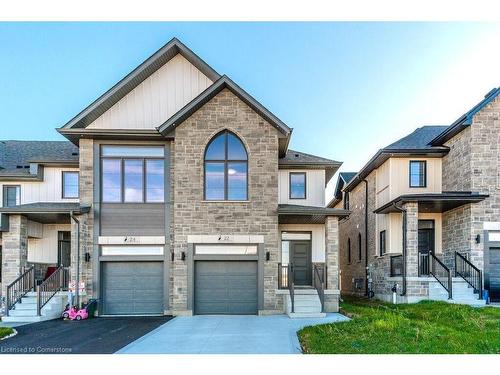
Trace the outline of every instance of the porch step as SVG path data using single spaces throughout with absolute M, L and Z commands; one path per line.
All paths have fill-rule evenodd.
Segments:
M 459 304 L 463 304 L 475 307 L 481 307 L 486 305 L 486 301 L 479 299 L 479 293 L 474 293 L 474 289 L 464 280 L 460 278 L 452 278 L 452 300 L 448 299 L 449 296 L 447 291 L 445 290 L 443 286 L 436 281 L 432 282 L 429 282 L 429 299 L 432 300 L 444 301 L 450 303 Z
M 318 318 L 327 316 L 322 312 L 320 299 L 315 289 L 300 289 L 301 293 L 294 293 L 294 313 L 291 312 L 291 300 L 290 295 L 286 295 L 285 300 L 286 304 L 285 308 L 287 313 L 290 318 Z
M 29 293 L 21 299 L 21 302 L 15 304 L 13 308 L 9 310 L 9 316 L 2 317 L 2 322 L 17 323 L 29 323 L 55 319 L 60 318 L 67 302 L 67 292 L 59 292 L 47 302 L 47 304 L 41 309 L 41 316 L 37 316 L 37 308 L 36 293 Z

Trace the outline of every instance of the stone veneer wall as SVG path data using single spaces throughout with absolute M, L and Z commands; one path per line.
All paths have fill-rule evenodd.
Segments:
M 7 285 L 14 281 L 24 270 L 27 265 L 27 253 L 28 239 L 27 235 L 28 221 L 26 217 L 21 215 L 9 215 L 9 231 L 2 234 L 2 292 L 1 296 L 6 296 Z
M 335 293 L 333 294 L 325 294 L 325 312 L 339 312 L 339 293 L 338 295 L 339 285 L 339 222 L 338 217 L 327 217 L 325 223 L 325 261 L 327 268 L 327 289 Z
M 277 288 L 277 270 L 279 258 L 278 243 L 278 218 L 277 213 L 278 191 L 278 131 L 227 89 L 217 95 L 178 127 L 175 131 L 175 140 L 172 151 L 174 209 L 173 214 L 173 244 L 175 255 L 172 267 L 171 312 L 175 314 L 189 314 L 193 312 L 187 310 L 187 264 L 180 259 L 180 253 L 187 250 L 187 235 L 241 234 L 264 235 L 265 251 L 270 251 L 270 260 L 264 263 L 264 309 L 261 313 L 283 312 L 282 299 L 274 295 Z M 248 154 L 248 202 L 207 202 L 203 200 L 204 178 L 204 153 L 206 145 L 215 135 L 226 128 L 237 134 L 246 146 Z
M 482 202 L 463 206 L 443 214 L 443 255 L 448 266 L 454 267 L 453 257 L 455 251 L 469 253 L 471 261 L 478 267 L 483 268 L 483 262 L 484 242 L 476 243 L 475 239 L 478 234 L 483 239 L 483 222 L 500 222 L 500 192 L 499 188 L 500 138 L 500 98 L 497 97 L 474 116 L 472 125 L 468 127 L 444 144 L 450 148 L 450 152 L 443 159 L 443 191 L 453 191 L 460 190 L 476 192 L 490 196 Z
M 339 223 L 340 232 L 339 236 L 340 248 L 341 282 L 342 294 L 365 295 L 365 218 L 365 188 L 364 183 L 359 183 L 350 193 L 349 198 L 351 215 L 345 219 L 341 219 Z M 358 235 L 361 234 L 362 254 L 361 260 L 358 259 Z M 362 278 L 361 289 L 356 289 L 353 280 Z M 351 243 L 351 262 L 348 261 L 348 242 L 349 238 Z
M 80 166 L 79 179 L 79 196 L 81 205 L 92 205 L 90 212 L 86 214 L 78 216 L 80 223 L 80 281 L 85 281 L 87 297 L 83 297 L 82 301 L 86 300 L 91 297 L 96 289 L 93 271 L 94 247 L 94 240 L 93 225 L 94 221 L 93 204 L 94 199 L 93 194 L 94 183 L 93 178 L 94 169 L 93 166 L 93 139 L 80 139 L 79 144 L 79 162 Z M 76 224 L 72 219 L 71 228 L 71 280 L 76 280 L 77 250 L 77 244 L 76 239 L 77 228 Z M 88 252 L 91 257 L 90 262 L 84 262 L 84 254 Z

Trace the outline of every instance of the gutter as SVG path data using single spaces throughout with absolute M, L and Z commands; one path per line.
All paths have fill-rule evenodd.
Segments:
M 393 205 L 396 210 L 402 213 L 403 217 L 402 229 L 403 231 L 403 246 L 402 250 L 403 264 L 402 287 L 402 291 L 400 295 L 405 296 L 407 292 L 407 245 L 406 247 L 407 241 L 407 211 L 401 207 L 398 206 L 396 202 L 393 202 Z

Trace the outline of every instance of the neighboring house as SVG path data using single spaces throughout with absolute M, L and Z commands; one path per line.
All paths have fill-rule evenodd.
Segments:
M 395 284 L 398 301 L 411 302 L 426 299 L 449 299 L 453 301 L 477 304 L 483 288 L 488 290 L 492 300 L 500 301 L 500 89 L 494 89 L 482 101 L 450 126 L 425 126 L 377 152 L 371 159 L 354 177 L 347 179 L 340 178 L 335 195 L 328 207 L 347 208 L 353 213 L 340 223 L 340 256 L 342 293 L 366 295 L 370 280 L 372 290 L 377 298 L 391 301 Z
M 31 264 L 66 268 L 71 257 L 70 280 L 84 282 L 83 299 L 98 298 L 100 315 L 155 314 L 270 314 L 292 312 L 292 303 L 297 306 L 293 312 L 321 314 L 328 311 L 338 311 L 338 219 L 349 214 L 346 210 L 325 207 L 325 187 L 342 163 L 288 149 L 291 129 L 226 76 L 221 76 L 179 41 L 173 39 L 59 130 L 71 142 L 4 142 L 6 160 L 0 159 L 0 182 L 4 187 L 4 204 L 0 211 L 2 218 L 2 292 Z M 50 276 L 51 284 L 43 286 L 47 296 L 62 285 L 63 276 Z M 22 295 L 28 290 L 16 284 Z M 295 296 L 293 286 L 302 290 Z

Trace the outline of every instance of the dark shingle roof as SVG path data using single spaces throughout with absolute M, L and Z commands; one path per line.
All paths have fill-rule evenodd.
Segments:
M 343 179 L 346 184 L 349 183 L 352 178 L 354 178 L 357 173 L 358 172 L 340 172 L 339 175 L 339 177 Z
M 467 127 L 471 125 L 473 120 L 474 115 L 476 114 L 484 107 L 496 98 L 500 93 L 500 87 L 491 90 L 486 94 L 483 100 L 482 100 L 467 112 L 459 118 L 439 134 L 434 138 L 429 143 L 435 146 L 443 145 L 447 141 Z
M 310 165 L 340 165 L 340 162 L 309 154 L 289 149 L 288 149 L 285 156 L 279 159 L 279 165 L 295 165 L 299 164 Z
M 431 149 L 434 147 L 429 144 L 434 138 L 445 130 L 448 126 L 424 126 L 419 128 L 418 128 L 410 134 L 385 147 L 383 150 L 388 150 L 419 149 Z
M 78 148 L 69 141 L 25 141 L 7 140 L 5 141 L 0 141 L 0 174 L 15 174 L 24 175 L 29 174 L 29 161 L 78 162 Z

